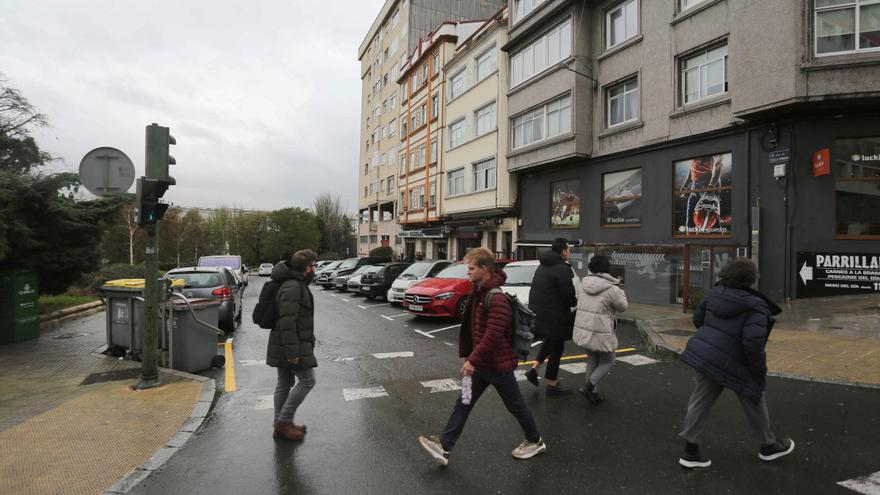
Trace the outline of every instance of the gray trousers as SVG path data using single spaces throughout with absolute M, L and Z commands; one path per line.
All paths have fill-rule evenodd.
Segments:
M 698 371 L 695 377 L 695 387 L 690 397 L 681 437 L 690 443 L 699 444 L 699 437 L 703 430 L 712 407 L 717 400 L 724 388 Z M 756 404 L 751 400 L 738 394 L 737 397 L 752 429 L 754 437 L 764 445 L 775 444 L 776 438 L 771 429 L 765 394 L 761 396 L 760 402 Z
M 278 378 L 274 396 L 274 403 L 275 421 L 293 422 L 295 414 L 297 409 L 314 386 L 316 382 L 315 377 L 314 368 L 299 370 L 277 367 Z
M 615 361 L 615 352 L 590 352 L 587 359 L 586 378 L 585 386 L 591 383 L 596 386 L 601 379 L 612 367 Z

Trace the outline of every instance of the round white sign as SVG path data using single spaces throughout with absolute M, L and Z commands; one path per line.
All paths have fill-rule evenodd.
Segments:
M 92 193 L 98 196 L 110 196 L 124 193 L 129 190 L 135 180 L 135 170 L 132 160 L 123 152 L 113 147 L 100 147 L 91 151 L 84 156 L 80 164 L 79 173 L 81 183 Z

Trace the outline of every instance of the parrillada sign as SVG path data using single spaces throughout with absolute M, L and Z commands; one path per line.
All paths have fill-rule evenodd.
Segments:
M 880 254 L 819 253 L 798 252 L 798 274 L 797 297 L 801 298 L 863 293 L 880 293 Z

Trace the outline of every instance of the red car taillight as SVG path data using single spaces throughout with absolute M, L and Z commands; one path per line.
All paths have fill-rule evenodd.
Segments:
M 231 289 L 227 287 L 222 287 L 224 288 L 219 288 L 212 291 L 212 295 L 219 296 L 220 296 L 224 299 L 229 299 L 231 296 Z

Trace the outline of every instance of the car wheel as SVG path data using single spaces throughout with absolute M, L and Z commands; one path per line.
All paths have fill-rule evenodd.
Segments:
M 456 309 L 456 317 L 460 322 L 463 318 L 467 301 L 467 296 L 462 296 L 459 300 Z
M 218 323 L 218 327 L 222 330 L 228 334 L 234 331 L 235 327 L 234 318 L 229 320 L 222 320 Z
M 365 297 L 367 300 L 372 301 L 375 299 L 373 295 L 369 294 L 366 294 Z
M 211 362 L 211 366 L 215 368 L 223 368 L 225 364 L 225 357 L 222 355 L 217 355 L 212 358 Z

